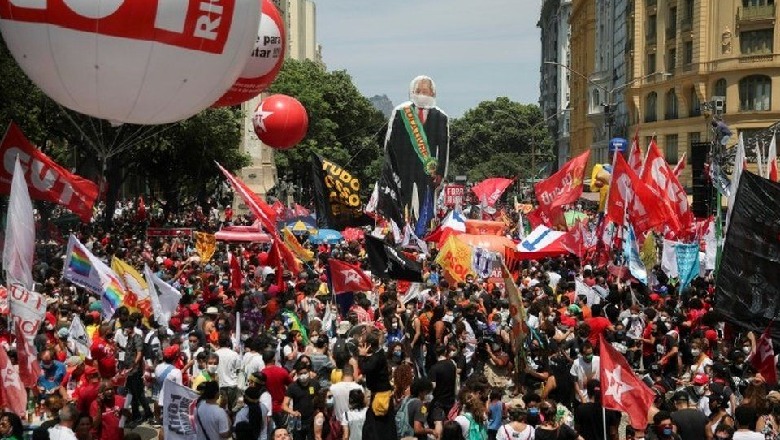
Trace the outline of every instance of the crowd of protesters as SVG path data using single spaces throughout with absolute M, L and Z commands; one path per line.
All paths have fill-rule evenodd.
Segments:
M 42 373 L 30 408 L 42 410 L 44 422 L 30 430 L 33 438 L 57 440 L 135 438 L 132 428 L 143 423 L 159 426 L 163 388 L 172 381 L 200 392 L 195 417 L 198 440 L 239 439 L 493 439 L 765 439 L 780 438 L 780 395 L 746 362 L 756 349 L 756 335 L 725 325 L 712 309 L 714 289 L 712 275 L 697 279 L 683 292 L 656 266 L 648 286 L 620 278 L 618 270 L 569 257 L 523 262 L 515 274 L 527 315 L 528 334 L 521 355 L 512 352 L 512 320 L 503 280 L 468 278 L 464 283 L 449 283 L 431 256 L 424 260 L 425 293 L 409 301 L 404 298 L 410 283 L 376 278 L 374 291 L 355 293 L 352 307 L 337 311 L 324 269 L 330 256 L 357 263 L 370 270 L 360 241 L 314 246 L 301 239 L 317 256 L 297 277 L 285 270 L 283 289 L 276 283 L 276 268 L 268 266 L 267 244 L 220 244 L 210 262 L 199 261 L 192 236 L 146 237 L 148 225 L 214 231 L 224 222 L 242 222 L 222 210 L 200 210 L 164 217 L 153 205 L 142 222 L 138 220 L 136 207 L 120 203 L 110 230 L 94 224 L 76 226 L 72 232 L 99 258 L 118 257 L 140 268 L 145 264 L 184 295 L 171 321 L 162 324 L 122 306 L 111 320 L 102 320 L 100 300 L 61 278 L 65 250 L 61 240 L 40 241 L 33 273 L 48 302 L 46 319 L 35 341 Z M 602 409 L 598 348 L 602 336 L 620 352 L 656 395 L 646 430 L 634 432 L 620 413 Z M 90 357 L 79 356 L 67 342 L 72 317 L 79 316 L 91 338 Z M 7 411 L 0 416 L 0 439 L 22 440 L 28 422 Z M 245 279 L 240 289 L 231 288 L 227 248 L 238 256 Z M 15 363 L 15 345 L 5 316 L 0 317 L 0 340 Z M 577 295 L 575 279 L 587 285 L 587 295 Z M 237 311 L 242 334 L 235 335 Z

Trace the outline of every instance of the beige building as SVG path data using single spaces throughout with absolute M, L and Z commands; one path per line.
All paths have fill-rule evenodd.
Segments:
M 245 115 L 241 125 L 242 135 L 240 150 L 249 156 L 253 162 L 248 166 L 242 169 L 239 173 L 240 178 L 256 193 L 263 196 L 279 182 L 277 171 L 274 160 L 274 150 L 261 142 L 255 134 L 252 119 L 255 109 L 266 94 L 261 95 L 242 104 L 242 109 Z M 287 45 L 286 58 L 301 60 L 307 59 L 322 63 L 321 48 L 317 43 L 316 34 L 316 4 L 310 0 L 273 0 L 285 22 L 285 34 L 287 38 Z M 234 210 L 238 213 L 246 213 L 246 206 L 240 201 L 240 197 L 234 197 Z
M 780 32 L 776 29 L 777 9 L 771 0 L 635 0 L 632 24 L 633 38 L 629 47 L 631 53 L 630 78 L 641 78 L 655 72 L 659 74 L 637 82 L 625 90 L 632 125 L 631 134 L 638 127 L 643 150 L 654 135 L 669 163 L 676 163 L 685 152 L 690 160 L 690 142 L 709 140 L 712 135 L 709 124 L 712 114 L 722 114 L 723 120 L 735 133 L 744 132 L 746 137 L 780 120 L 780 95 L 772 93 L 774 80 L 780 80 L 780 56 L 773 48 L 780 45 Z M 689 165 L 684 173 L 683 184 L 690 188 L 691 178 Z

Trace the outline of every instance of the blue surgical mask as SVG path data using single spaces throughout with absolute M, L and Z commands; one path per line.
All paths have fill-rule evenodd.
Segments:
M 528 408 L 528 415 L 533 416 L 538 416 L 539 414 L 539 408 L 533 407 L 532 408 Z

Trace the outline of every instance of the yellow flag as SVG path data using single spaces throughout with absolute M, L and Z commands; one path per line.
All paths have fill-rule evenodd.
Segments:
M 314 253 L 307 249 L 302 246 L 292 232 L 287 228 L 283 228 L 282 233 L 283 233 L 282 238 L 284 242 L 287 246 L 295 255 L 299 259 L 304 262 L 310 262 L 314 260 Z
M 444 270 L 444 274 L 448 281 L 457 283 L 464 282 L 468 274 L 475 275 L 472 266 L 472 256 L 473 252 L 471 247 L 451 235 L 445 242 L 436 259 L 436 263 L 440 265 Z
M 216 239 L 215 235 L 202 232 L 195 232 L 196 242 L 196 250 L 200 257 L 202 263 L 208 262 L 212 257 L 215 251 L 216 247 Z
M 646 237 L 641 250 L 640 251 L 640 258 L 644 265 L 646 269 L 649 273 L 657 263 L 657 250 L 655 236 L 652 232 L 649 232 Z
M 122 282 L 125 288 L 125 292 L 123 304 L 129 308 L 131 312 L 139 311 L 146 317 L 151 316 L 152 312 L 151 302 L 146 281 L 136 269 L 124 261 L 114 256 L 111 262 L 111 268 L 118 276 Z

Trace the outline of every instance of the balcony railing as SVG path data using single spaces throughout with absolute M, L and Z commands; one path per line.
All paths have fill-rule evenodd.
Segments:
M 743 21 L 760 20 L 771 19 L 775 17 L 775 4 L 769 4 L 767 5 L 745 6 L 739 9 L 739 20 Z

